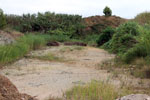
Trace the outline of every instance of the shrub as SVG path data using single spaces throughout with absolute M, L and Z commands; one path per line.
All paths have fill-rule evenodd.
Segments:
M 83 28 L 82 21 L 82 17 L 78 15 L 73 15 L 61 14 L 57 14 L 49 12 L 44 12 L 46 13 L 29 14 L 23 14 L 22 16 L 12 15 L 8 15 L 6 16 L 7 22 L 11 27 L 17 29 L 22 32 L 30 32 L 34 31 L 37 32 L 41 32 L 41 31 L 45 33 L 49 31 L 50 29 L 51 31 L 59 29 L 64 31 L 65 32 L 69 35 L 75 33 L 80 33 L 82 28 Z
M 150 12 L 144 12 L 139 14 L 134 18 L 134 22 L 135 21 L 142 25 L 146 24 L 150 24 Z
M 144 28 L 146 27 L 141 27 L 140 32 L 142 34 L 139 35 L 137 41 L 138 39 L 138 44 L 136 45 L 132 48 L 127 51 L 123 56 L 123 60 L 127 63 L 129 63 L 133 60 L 138 57 L 143 57 L 150 56 L 150 51 L 149 53 L 150 49 L 150 29 Z
M 117 33 L 122 34 L 130 34 L 135 36 L 139 34 L 139 28 L 140 26 L 135 22 L 131 22 L 133 21 L 129 22 L 128 22 L 120 25 L 117 29 Z
M 98 40 L 97 41 L 98 46 L 100 46 L 109 41 L 112 37 L 115 32 L 115 29 L 111 28 L 112 27 L 107 27 L 106 29 L 102 31 L 101 35 L 100 35 Z
M 1 29 L 6 25 L 6 21 L 5 17 L 3 13 L 3 11 L 4 10 L 0 9 L 0 29 Z
M 111 51 L 115 53 L 125 53 L 128 49 L 133 47 L 137 42 L 136 38 L 135 38 L 139 33 L 139 25 L 137 23 L 133 22 L 129 22 L 124 24 L 123 24 L 118 27 L 115 34 L 113 35 L 112 39 L 111 43 L 112 42 L 111 44 L 112 48 L 111 46 Z
M 106 6 L 103 11 L 103 12 L 105 15 L 106 16 L 111 16 L 112 14 L 112 10 L 108 7 Z

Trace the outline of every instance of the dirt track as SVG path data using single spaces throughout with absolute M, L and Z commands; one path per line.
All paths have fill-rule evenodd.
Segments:
M 99 80 L 103 81 L 108 79 L 109 75 L 107 71 L 97 70 L 95 68 L 99 63 L 105 60 L 111 59 L 115 56 L 109 54 L 105 51 L 100 49 L 90 47 L 86 47 L 82 50 L 68 50 L 63 48 L 69 48 L 71 47 L 64 46 L 60 46 L 58 47 L 47 47 L 46 49 L 34 51 L 29 54 L 29 56 L 32 55 L 39 55 L 37 56 L 49 54 L 49 52 L 63 59 L 65 59 L 65 61 L 45 61 L 34 59 L 28 58 L 24 58 L 20 60 L 9 66 L 0 72 L 2 74 L 8 77 L 16 86 L 21 93 L 26 93 L 36 97 L 41 100 L 43 100 L 51 96 L 57 97 L 61 97 L 65 91 L 75 85 L 82 85 L 93 80 Z M 115 81 L 115 84 L 117 84 L 117 81 Z

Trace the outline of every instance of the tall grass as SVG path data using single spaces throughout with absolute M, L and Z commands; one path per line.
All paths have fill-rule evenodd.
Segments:
M 31 50 L 39 49 L 40 48 L 45 45 L 46 41 L 46 39 L 40 35 L 36 35 L 28 34 L 30 35 L 26 35 L 20 38 L 16 41 L 16 43 L 10 45 L 0 46 L 0 63 L 1 65 L 12 62 L 22 57 L 26 54 Z

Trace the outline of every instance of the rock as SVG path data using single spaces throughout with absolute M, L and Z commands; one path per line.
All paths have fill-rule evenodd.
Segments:
M 150 96 L 149 96 L 145 94 L 130 94 L 132 95 L 125 96 L 119 99 L 115 99 L 118 100 L 150 100 Z
M 57 42 L 49 42 L 48 41 L 47 46 L 59 46 L 59 43 Z
M 36 100 L 36 99 L 26 94 L 23 94 L 19 93 L 19 92 L 15 86 L 15 85 L 12 84 L 10 80 L 5 77 L 1 75 L 0 76 L 0 100 Z
M 70 46 L 74 45 L 81 46 L 87 46 L 87 44 L 79 42 L 65 42 L 64 45 Z

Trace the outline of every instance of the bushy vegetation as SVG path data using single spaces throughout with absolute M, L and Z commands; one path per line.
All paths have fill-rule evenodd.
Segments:
M 118 59 L 114 62 L 117 63 L 113 66 L 117 67 L 118 65 L 121 69 L 123 65 L 124 68 L 132 68 L 132 64 L 136 67 L 133 68 L 134 70 L 129 71 L 131 75 L 133 75 L 137 77 L 145 78 L 149 78 L 150 77 L 150 73 L 149 66 L 150 63 L 148 63 L 150 58 L 150 29 L 150 25 L 148 24 L 142 26 L 134 22 L 127 22 L 127 23 L 120 25 L 116 30 L 114 34 L 110 40 L 102 45 L 103 48 L 107 50 L 116 54 L 117 54 L 116 59 Z M 140 64 L 137 63 L 141 62 L 142 61 L 142 63 Z M 118 62 L 120 63 L 122 64 L 118 64 Z M 143 59 L 145 60 L 141 60 L 142 59 Z M 111 66 L 113 65 L 108 65 Z M 130 63 L 131 65 L 129 65 Z
M 108 48 L 108 46 L 110 46 L 109 48 L 110 50 L 111 52 L 120 54 L 121 53 L 125 53 L 128 49 L 133 47 L 137 42 L 136 37 L 139 33 L 139 25 L 137 23 L 133 22 L 127 22 L 127 23 L 120 25 L 116 30 L 116 31 L 113 36 L 111 40 L 106 43 L 105 43 L 103 47 L 106 48 Z
M 127 51 L 123 56 L 123 60 L 128 63 L 132 61 L 137 58 L 141 57 L 145 57 L 150 56 L 150 51 L 149 53 L 150 49 L 150 29 L 143 27 L 140 28 L 140 33 L 137 39 L 138 43 L 132 48 Z
M 134 18 L 134 22 L 135 21 L 142 25 L 146 24 L 150 24 L 150 12 L 144 12 L 139 14 Z
M 106 6 L 103 11 L 103 12 L 105 15 L 107 17 L 112 15 L 112 10 L 110 8 Z
M 134 22 L 127 22 L 127 23 L 120 25 L 116 30 L 113 36 L 112 35 L 112 39 L 102 45 L 103 48 L 109 50 L 109 51 L 117 54 L 124 62 L 129 63 L 136 59 L 137 58 L 145 57 L 150 56 L 150 52 L 149 54 L 150 48 L 150 32 L 149 25 L 141 26 Z M 99 43 L 103 43 L 102 41 Z M 102 39 L 104 39 L 103 37 Z
M 23 14 L 22 16 L 12 15 L 6 15 L 6 20 L 8 25 L 13 28 L 19 30 L 17 31 L 26 32 L 41 32 L 48 33 L 59 33 L 60 30 L 61 32 L 61 34 L 69 35 L 70 36 L 74 34 L 80 34 L 82 27 L 83 29 L 82 21 L 82 17 L 78 15 L 73 15 L 61 14 L 57 14 L 49 12 L 44 12 L 46 13 L 30 14 Z M 63 29 L 63 34 L 62 32 Z M 57 32 L 52 32 L 55 31 Z
M 6 26 L 6 21 L 5 17 L 3 13 L 3 11 L 4 10 L 0 9 L 0 29 L 4 28 L 5 24 Z
M 115 29 L 111 28 L 112 27 L 108 27 L 104 30 L 103 30 L 99 37 L 99 39 L 97 41 L 98 46 L 100 46 L 109 41 L 112 37 L 115 32 Z

